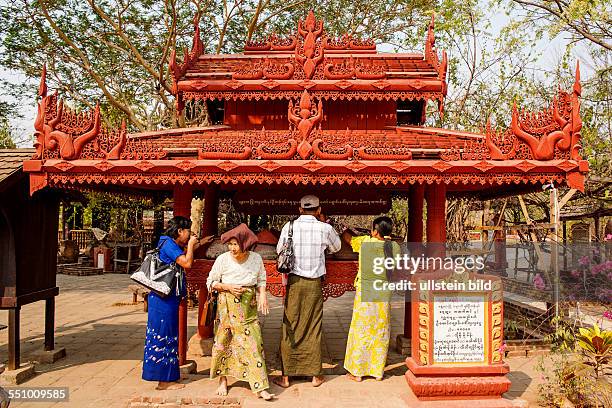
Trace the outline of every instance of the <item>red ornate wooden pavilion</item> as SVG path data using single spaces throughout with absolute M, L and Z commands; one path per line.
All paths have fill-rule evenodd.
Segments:
M 377 204 L 354 207 L 344 199 L 369 201 L 398 191 L 409 195 L 409 242 L 423 241 L 423 207 L 427 204 L 426 238 L 428 242 L 445 242 L 445 199 L 450 194 L 470 194 L 488 198 L 533 190 L 550 181 L 582 189 L 588 165 L 579 155 L 581 122 L 579 111 L 581 90 L 578 66 L 574 88 L 569 92 L 560 90 L 550 106 L 535 114 L 514 107 L 510 126 L 501 132 L 488 125 L 481 134 L 425 126 L 427 101 L 437 102 L 439 115 L 443 115 L 446 91 L 447 57 L 435 48 L 433 17 L 427 32 L 424 53 L 379 53 L 373 40 L 346 35 L 335 39 L 326 34 L 323 23 L 311 13 L 297 24 L 297 31 L 285 38 L 273 34 L 260 41 L 247 43 L 239 55 L 205 55 L 197 21 L 191 50 L 185 52 L 180 63 L 173 52 L 170 66 L 178 111 L 183 111 L 189 101 L 205 101 L 215 125 L 127 134 L 125 124 L 116 130 L 103 126 L 99 109 L 79 113 L 71 112 L 55 94 L 47 94 L 44 69 L 39 93 L 40 99 L 35 123 L 36 155 L 23 166 L 30 175 L 32 194 L 43 188 L 98 190 L 152 194 L 161 190 L 173 191 L 175 214 L 189 216 L 193 191 L 205 192 L 205 233 L 217 234 L 218 197 L 223 192 L 269 200 L 267 206 L 277 213 L 287 213 L 294 209 L 274 202 L 298 199 L 305 191 L 335 200 L 323 210 L 330 214 L 380 213 L 385 207 Z M 329 262 L 325 296 L 338 296 L 354 287 L 355 262 Z M 206 297 L 204 282 L 210 262 L 201 261 L 189 273 L 190 287 Z M 180 309 L 180 359 L 186 361 L 186 305 Z M 269 263 L 269 291 L 276 296 L 283 294 L 279 275 Z M 200 325 L 198 332 L 203 337 L 210 337 L 211 329 Z M 405 336 L 410 337 L 410 313 L 406 313 Z M 263 211 L 253 207 L 244 211 Z

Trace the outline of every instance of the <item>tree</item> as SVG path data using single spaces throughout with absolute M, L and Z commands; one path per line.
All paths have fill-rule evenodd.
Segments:
M 12 114 L 14 114 L 12 106 L 5 102 L 0 102 L 0 149 L 13 149 L 16 147 L 14 139 L 12 134 L 13 132 L 8 119 Z
M 115 0 L 65 0 L 57 2 L 48 0 L 13 0 L 0 9 L 0 23 L 5 29 L 0 35 L 1 47 L 6 51 L 0 54 L 0 66 L 21 72 L 28 78 L 37 79 L 44 62 L 48 65 L 50 85 L 68 97 L 78 107 L 92 107 L 99 98 L 105 121 L 116 124 L 126 117 L 132 130 L 149 130 L 178 126 L 178 119 L 171 91 L 171 82 L 168 66 L 172 49 L 176 46 L 179 51 L 191 43 L 195 16 L 199 25 L 206 53 L 236 52 L 240 50 L 246 40 L 257 37 L 262 32 L 274 31 L 287 33 L 294 29 L 296 20 L 312 7 L 328 22 L 327 29 L 331 34 L 340 34 L 339 27 L 349 29 L 351 33 L 389 39 L 398 31 L 418 21 L 421 14 L 434 1 L 422 0 L 414 2 L 395 1 L 337 0 L 322 3 L 313 1 L 239 0 L 234 2 L 201 0 Z M 34 88 L 23 84 L 9 84 L 12 95 L 33 95 Z
M 0 123 L 0 149 L 14 149 L 16 146 L 12 139 L 9 125 L 7 121 L 3 119 Z

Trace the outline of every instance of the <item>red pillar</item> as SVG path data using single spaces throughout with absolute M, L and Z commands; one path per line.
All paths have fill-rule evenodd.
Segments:
M 408 220 L 408 238 L 409 248 L 412 249 L 418 250 L 419 246 L 415 243 L 421 244 L 423 240 L 423 223 L 424 191 L 424 186 L 421 184 L 417 184 L 411 188 L 409 195 Z M 407 293 L 405 303 L 404 328 L 404 337 L 410 340 L 411 336 L 412 317 L 410 293 Z
M 201 227 L 203 230 L 202 236 L 218 235 L 218 190 L 215 185 L 206 186 L 204 198 L 204 205 L 203 224 Z M 207 326 L 205 324 L 205 316 L 203 316 L 203 307 L 206 301 L 208 295 L 208 291 L 206 285 L 202 285 L 199 289 L 198 294 L 198 333 L 201 338 L 212 338 L 214 329 L 213 325 Z
M 188 218 L 191 216 L 191 204 L 193 192 L 191 186 L 177 186 L 174 188 L 173 197 L 174 201 L 173 206 L 173 210 L 174 216 L 182 216 Z M 187 303 L 185 298 L 179 303 L 179 344 L 178 348 L 179 358 L 179 364 L 183 366 L 186 362 L 187 346 Z
M 444 247 L 446 240 L 446 184 L 433 184 L 427 186 L 425 193 L 425 197 L 427 204 L 427 223 L 426 228 L 428 248 L 428 255 L 434 255 L 443 256 L 445 252 Z
M 410 191 L 409 198 L 408 221 L 408 242 L 413 243 L 421 243 L 423 239 L 423 224 L 424 192 L 424 185 L 415 185 Z

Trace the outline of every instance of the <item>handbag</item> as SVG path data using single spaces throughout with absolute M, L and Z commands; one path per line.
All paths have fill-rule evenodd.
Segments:
M 129 277 L 137 283 L 163 297 L 169 296 L 172 290 L 176 290 L 176 295 L 181 295 L 181 291 L 183 286 L 183 271 L 176 263 L 166 264 L 159 257 L 161 246 L 147 252 L 141 265 L 136 272 Z
M 277 271 L 284 274 L 288 274 L 292 272 L 294 267 L 295 261 L 295 257 L 293 245 L 293 219 L 289 225 L 288 237 L 283 245 L 277 259 Z
M 207 299 L 203 305 L 201 316 L 204 320 L 203 323 L 201 320 L 200 325 L 211 326 L 213 323 L 216 318 L 217 310 L 217 304 L 218 292 L 210 290 L 208 293 Z

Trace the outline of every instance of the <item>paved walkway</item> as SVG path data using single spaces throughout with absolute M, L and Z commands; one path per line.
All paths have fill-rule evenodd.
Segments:
M 131 281 L 127 275 L 109 274 L 89 277 L 57 276 L 60 293 L 56 302 L 56 345 L 67 349 L 67 357 L 51 365 L 36 364 L 37 376 L 21 386 L 32 387 L 49 386 L 70 388 L 70 402 L 52 404 L 12 403 L 10 407 L 88 407 L 125 408 L 133 396 L 145 394 L 168 396 L 171 391 L 153 392 L 154 384 L 141 380 L 141 363 L 147 316 L 142 309 L 142 303 L 135 305 L 131 303 L 132 295 L 126 290 Z M 403 376 L 406 370 L 401 356 L 390 349 L 385 381 L 379 382 L 369 379 L 357 385 L 343 376 L 342 362 L 352 309 L 353 295 L 349 293 L 340 298 L 327 300 L 324 311 L 325 369 L 329 375 L 325 384 L 316 389 L 303 380 L 285 391 L 273 385 L 272 391 L 280 395 L 274 407 L 405 407 L 402 397 L 411 395 Z M 44 337 L 44 302 L 39 302 L 22 307 L 22 361 L 27 362 L 34 352 L 42 350 Z M 537 406 L 535 365 L 538 359 L 513 358 L 508 361 L 512 369 L 510 376 L 513 384 L 507 398 L 528 400 L 531 407 Z M 272 375 L 278 373 L 278 352 L 282 307 L 279 299 L 271 297 L 271 313 L 262 322 L 267 362 Z M 172 395 L 213 396 L 216 382 L 208 379 L 209 358 L 197 358 L 198 374 L 189 377 L 186 388 Z M 245 397 L 243 407 L 270 405 L 253 397 L 246 384 L 240 383 L 230 389 L 230 397 Z M 392 308 L 392 343 L 396 336 L 403 331 L 403 303 L 393 303 Z M 7 358 L 7 330 L 0 330 L 0 363 Z M 196 332 L 197 310 L 189 310 L 189 337 Z M 0 311 L 0 324 L 7 324 L 8 311 Z

